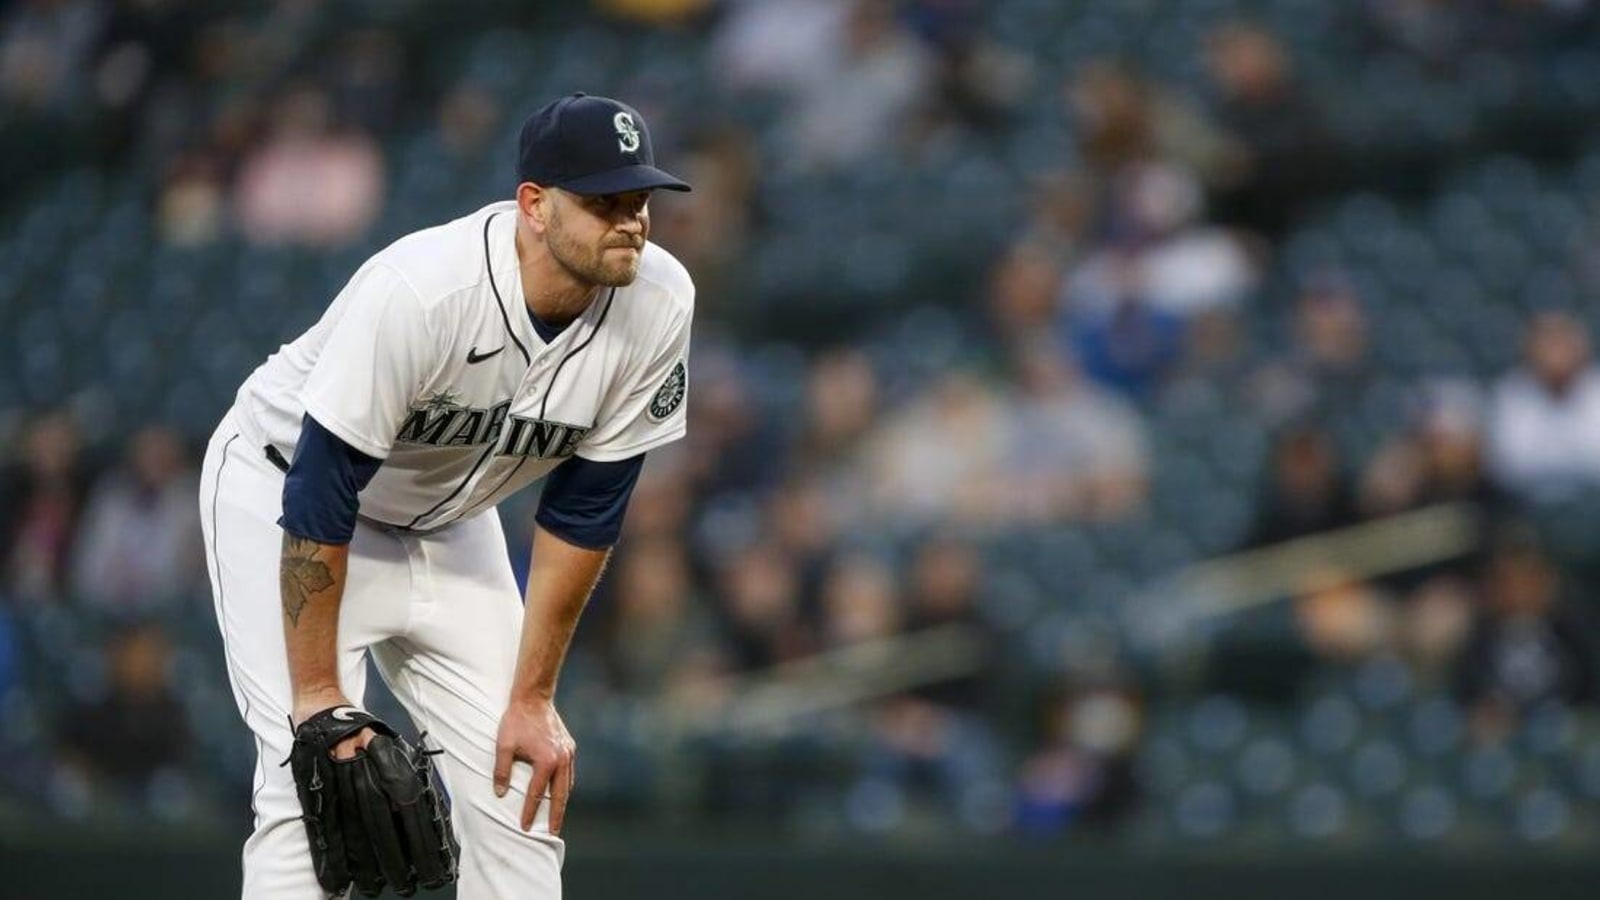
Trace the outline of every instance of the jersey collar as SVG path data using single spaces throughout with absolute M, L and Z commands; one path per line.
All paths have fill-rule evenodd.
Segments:
M 501 312 L 504 325 L 527 365 L 545 348 L 555 346 L 569 340 L 573 332 L 588 332 L 599 325 L 604 311 L 614 297 L 615 289 L 602 292 L 579 316 L 547 338 L 534 324 L 525 300 L 521 269 L 516 253 L 516 219 L 514 202 L 490 212 L 484 227 L 484 257 L 489 282 Z

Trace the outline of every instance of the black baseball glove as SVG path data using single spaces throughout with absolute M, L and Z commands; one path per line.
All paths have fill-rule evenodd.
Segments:
M 393 728 L 370 714 L 348 705 L 316 712 L 296 729 L 288 763 L 295 779 L 318 882 L 330 895 L 339 896 L 353 884 L 362 895 L 376 897 L 386 884 L 402 896 L 411 896 L 419 885 L 430 890 L 455 881 L 457 852 L 448 812 L 433 781 L 431 757 L 438 752 L 411 747 Z M 334 759 L 332 748 L 365 727 L 375 732 L 366 747 L 349 760 Z

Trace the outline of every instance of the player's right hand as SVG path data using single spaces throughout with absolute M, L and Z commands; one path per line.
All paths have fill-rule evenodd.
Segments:
M 532 764 L 533 772 L 526 795 L 520 824 L 523 831 L 531 830 L 541 800 L 548 794 L 550 801 L 549 829 L 551 834 L 559 834 L 575 779 L 576 744 L 550 700 L 512 702 L 503 714 L 497 737 L 493 782 L 496 796 L 504 796 L 509 787 L 513 762 L 519 760 Z

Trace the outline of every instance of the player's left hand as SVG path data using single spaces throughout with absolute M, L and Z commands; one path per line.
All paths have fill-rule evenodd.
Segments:
M 458 849 L 447 809 L 434 783 L 430 758 L 436 752 L 412 747 L 389 725 L 361 709 L 346 704 L 315 713 L 296 726 L 289 759 L 308 840 L 312 867 L 321 886 L 330 897 L 352 895 L 378 896 L 386 885 L 402 896 L 410 896 L 419 886 L 431 890 L 456 881 Z M 335 757 L 334 750 L 358 733 L 372 733 L 361 749 L 348 756 Z
M 513 761 L 520 760 L 533 765 L 533 774 L 528 787 L 521 819 L 521 830 L 531 830 L 540 802 L 548 791 L 550 802 L 549 831 L 559 835 L 575 779 L 576 745 L 551 701 L 513 702 L 505 710 L 498 730 L 493 778 L 496 796 L 503 796 L 508 789 Z

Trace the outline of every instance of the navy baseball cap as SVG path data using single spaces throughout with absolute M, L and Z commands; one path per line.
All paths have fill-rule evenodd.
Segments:
M 600 195 L 654 189 L 689 191 L 689 184 L 654 166 L 652 144 L 643 117 L 631 107 L 616 100 L 578 93 L 552 101 L 531 115 L 524 124 L 520 133 L 517 173 L 519 181 L 557 187 L 582 195 Z

